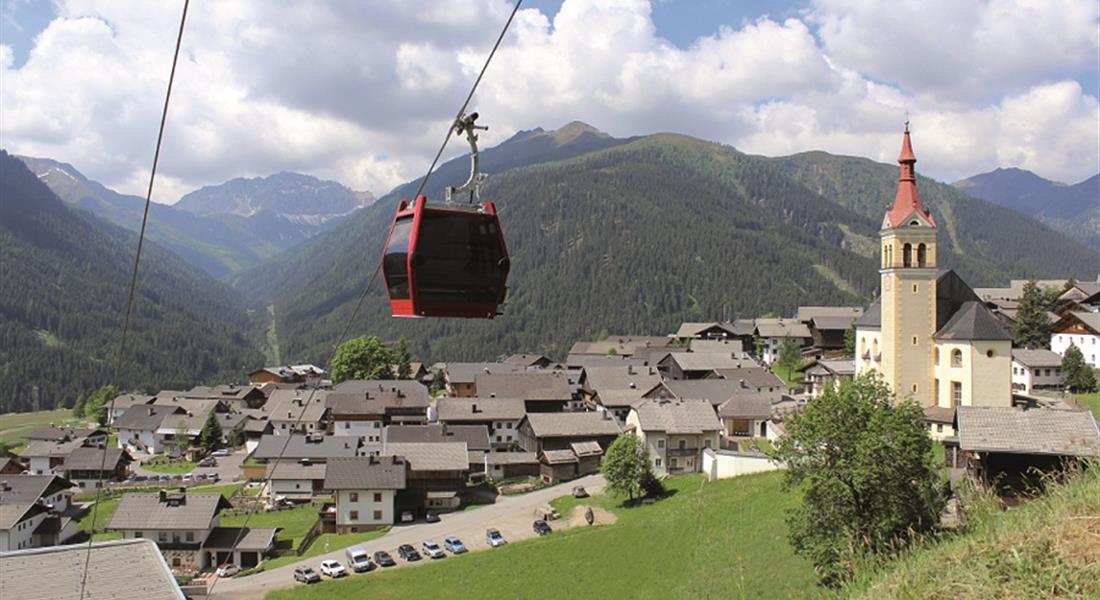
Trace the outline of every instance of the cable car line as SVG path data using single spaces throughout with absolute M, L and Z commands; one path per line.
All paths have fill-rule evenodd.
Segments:
M 448 142 L 452 131 L 467 118 L 464 113 L 522 2 L 518 0 L 508 18 L 459 112 L 454 125 L 448 127 L 447 135 L 424 177 L 419 184 L 415 197 L 419 197 L 427 181 L 435 167 Z M 366 298 L 383 267 L 383 261 L 380 260 L 360 295 L 352 312 L 345 324 L 342 332 L 329 355 L 326 365 L 331 373 L 331 363 L 337 349 L 346 339 Z M 310 393 L 291 427 L 281 448 L 273 463 L 269 463 L 272 471 L 277 469 L 284 456 L 294 430 L 298 428 L 321 383 L 321 378 L 317 378 L 311 388 Z M 256 502 L 250 508 L 229 552 L 230 559 L 247 530 L 248 524 L 260 503 Z M 216 578 L 207 591 L 207 598 L 213 598 L 215 589 L 221 578 Z M 472 135 L 473 122 L 477 117 L 475 112 L 468 121 L 468 125 L 463 123 L 464 130 L 468 126 Z M 477 179 L 475 166 L 472 181 Z M 387 238 L 392 235 L 393 225 Z
M 166 91 L 147 191 L 136 253 L 135 255 L 124 320 L 117 352 L 114 381 L 121 385 L 120 379 L 127 336 L 131 319 L 144 240 L 151 204 L 151 199 L 164 133 L 173 84 L 185 26 L 189 0 L 184 0 L 183 8 Z M 104 441 L 99 474 L 97 478 L 95 502 L 91 520 L 89 538 L 82 572 L 79 599 L 84 600 L 96 519 L 101 508 L 100 502 L 103 485 L 103 473 L 106 463 L 107 445 Z M 106 408 L 108 417 L 113 414 L 114 398 L 110 398 Z

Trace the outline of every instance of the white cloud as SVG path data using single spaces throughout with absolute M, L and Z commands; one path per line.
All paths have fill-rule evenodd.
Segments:
M 780 154 L 819 149 L 893 161 L 904 111 L 911 110 L 922 172 L 948 179 L 1002 166 L 1021 166 L 1055 178 L 1079 181 L 1100 169 L 1097 101 L 1071 80 L 1072 74 L 1097 65 L 1100 32 L 1096 2 L 975 2 L 872 3 L 819 0 L 803 19 L 759 20 L 726 26 L 682 49 L 662 39 L 643 0 L 567 0 L 555 16 L 523 8 L 472 104 L 491 128 L 482 138 L 490 145 L 521 129 L 558 126 L 578 118 L 620 136 L 672 130 L 734 145 L 748 152 Z M 242 0 L 192 4 L 170 112 L 156 198 L 167 202 L 200 185 L 285 170 L 303 171 L 378 193 L 423 173 L 511 7 L 503 0 L 345 3 L 276 3 Z M 103 183 L 130 193 L 144 193 L 179 15 L 163 3 L 71 0 L 58 3 L 57 18 L 41 33 L 25 65 L 13 69 L 11 49 L 0 45 L 0 144 L 12 151 L 64 159 Z M 463 144 L 451 144 L 450 156 L 464 151 Z

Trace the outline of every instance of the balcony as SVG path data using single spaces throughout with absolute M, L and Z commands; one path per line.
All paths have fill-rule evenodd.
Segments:
M 687 447 L 683 448 L 675 447 L 669 447 L 667 450 L 667 456 L 671 457 L 686 456 L 695 456 L 699 454 L 701 450 L 699 447 Z

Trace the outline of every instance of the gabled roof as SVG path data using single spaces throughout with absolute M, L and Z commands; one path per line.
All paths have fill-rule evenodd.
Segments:
M 845 318 L 852 319 L 860 317 L 864 312 L 862 307 L 854 306 L 800 306 L 797 310 L 796 318 L 801 321 L 808 322 L 816 318 Z
M 536 453 L 530 452 L 490 452 L 485 454 L 484 459 L 487 465 L 533 464 L 538 462 L 538 457 Z
M 525 400 L 562 400 L 567 401 L 572 398 L 572 391 L 567 376 L 560 372 L 537 372 L 532 372 L 501 374 L 484 374 L 475 376 L 475 383 L 478 395 L 482 396 L 506 398 L 521 398 Z
M 191 494 L 175 492 L 168 492 L 164 501 L 158 493 L 128 493 L 123 495 L 107 529 L 112 530 L 205 530 L 209 528 L 213 519 L 221 510 L 232 506 L 221 494 Z
M 336 459 L 328 463 L 325 479 L 324 488 L 330 490 L 372 490 L 385 489 L 400 490 L 405 488 L 407 463 L 404 458 L 397 456 L 369 456 L 361 457 Z
M 1062 331 L 1071 323 L 1079 323 L 1089 330 L 1095 335 L 1100 335 L 1100 312 L 1074 311 L 1064 316 L 1059 322 L 1054 329 L 1056 333 Z
M 945 270 L 938 274 L 936 282 L 936 330 L 942 329 L 951 318 L 968 302 L 980 302 L 981 300 L 961 277 L 952 270 Z
M 454 362 L 446 364 L 446 380 L 452 384 L 473 384 L 477 375 L 525 372 L 529 370 L 529 366 L 512 363 L 475 363 Z
M 858 317 L 854 315 L 846 316 L 820 316 L 812 318 L 810 322 L 811 328 L 824 331 L 848 330 Z
M 616 436 L 621 433 L 621 429 L 615 419 L 603 412 L 575 412 L 571 413 L 529 413 L 525 418 L 529 423 L 536 438 L 555 437 L 587 437 Z
M 0 475 L 0 505 L 27 504 L 32 504 L 42 499 L 75 486 L 72 482 L 65 478 L 53 475 Z
M 722 426 L 711 403 L 699 399 L 667 400 L 650 399 L 634 407 L 642 431 L 661 431 L 667 434 L 698 434 L 721 430 Z
M 583 341 L 575 342 L 568 354 L 585 354 L 606 355 L 614 351 L 614 355 L 625 356 L 633 355 L 640 348 L 657 348 L 669 346 L 673 339 L 665 336 L 645 336 L 611 335 L 601 341 Z
M 106 435 L 103 431 L 90 428 L 58 427 L 50 425 L 36 429 L 22 436 L 25 440 L 55 441 L 67 441 L 90 436 L 95 433 Z
M 612 408 L 633 407 L 645 401 L 644 395 L 648 390 L 639 388 L 637 389 L 601 389 L 595 392 L 595 396 L 599 404 L 608 408 Z
M 675 363 L 683 371 L 710 371 L 722 369 L 736 369 L 744 367 L 755 367 L 758 363 L 752 358 L 742 352 L 735 353 L 687 352 L 670 354 L 663 362 Z
M 326 462 L 312 462 L 304 463 L 300 461 L 282 460 L 277 463 L 273 462 L 268 463 L 265 472 L 265 479 L 288 480 L 319 480 L 325 478 L 326 470 Z
M 5 598 L 67 600 L 77 599 L 83 583 L 86 598 L 110 598 L 114 600 L 184 600 L 184 596 L 157 545 L 150 539 L 127 539 L 121 540 L 45 547 L 0 554 L 0 587 Z
M 578 462 L 578 458 L 572 450 L 544 450 L 541 455 L 541 461 L 549 465 L 560 464 L 565 464 Z
M 467 447 L 465 443 L 457 442 L 446 442 L 442 443 L 385 443 L 382 455 L 387 456 L 400 456 L 406 459 L 412 471 L 466 471 L 469 467 L 469 460 Z
M 326 401 L 329 391 L 321 389 L 314 390 L 307 388 L 303 389 L 274 389 L 262 409 L 271 421 L 291 421 L 303 423 L 318 423 L 322 421 L 327 411 Z
M 1053 351 L 1045 349 L 1012 349 L 1012 360 L 1028 368 L 1051 367 L 1061 367 L 1062 357 Z
M 1080 411 L 1045 409 L 1022 410 L 1008 407 L 989 407 L 961 406 L 957 408 L 956 419 L 960 450 L 969 451 L 1030 454 L 1048 454 L 1064 456 L 1100 456 L 1100 430 L 1095 419 L 1090 411 Z
M 729 399 L 736 396 L 752 396 L 762 393 L 778 400 L 781 392 L 760 392 L 758 387 L 746 383 L 742 385 L 739 379 L 703 379 L 695 380 L 667 381 L 645 395 L 650 398 L 661 397 L 661 388 L 673 397 L 682 399 L 689 398 L 708 400 L 712 405 L 717 406 Z
M 614 355 L 576 354 L 570 354 L 567 356 L 566 363 L 568 367 L 581 367 L 586 368 L 590 366 L 619 365 L 633 365 L 637 367 L 645 366 L 648 361 L 644 358 L 634 358 L 630 356 Z
M 24 458 L 42 457 L 63 458 L 77 448 L 81 447 L 83 443 L 83 439 L 59 442 L 37 440 L 29 442 L 19 455 Z
M 114 421 L 114 426 L 119 429 L 126 429 L 140 431 L 154 431 L 159 428 L 165 417 L 171 414 L 181 414 L 186 411 L 180 406 L 150 405 L 139 404 L 130 407 Z
M 694 339 L 690 341 L 689 347 L 691 352 L 704 353 L 722 352 L 729 353 L 739 353 L 744 352 L 744 343 L 742 339 L 738 338 L 728 338 L 726 339 Z
M 267 434 L 262 436 L 252 455 L 255 459 L 265 460 L 276 459 L 286 443 L 286 449 L 282 456 L 284 460 L 297 460 L 301 458 L 309 458 L 314 460 L 321 461 L 331 458 L 355 456 L 359 445 L 359 439 L 353 436 L 330 436 L 293 434 L 288 436 L 282 435 Z
M 981 301 L 971 301 L 964 304 L 955 314 L 935 335 L 936 340 L 1011 340 L 1012 336 L 986 306 Z
M 63 467 L 67 471 L 97 471 L 102 470 L 113 471 L 121 464 L 132 462 L 132 458 L 125 450 L 114 448 L 101 449 L 90 447 L 81 447 L 73 450 L 65 459 Z
M 708 331 L 722 335 L 735 335 L 730 323 L 712 322 L 684 322 L 680 326 L 674 337 L 679 338 L 695 338 L 699 337 Z
M 112 406 L 115 411 L 124 411 L 134 405 L 144 405 L 153 402 L 155 396 L 134 394 L 122 394 L 114 398 Z
M 755 332 L 757 336 L 764 338 L 811 338 L 812 334 L 806 324 L 796 319 L 772 318 L 762 318 L 755 321 Z
M 525 403 L 522 399 L 481 397 L 475 398 L 461 398 L 443 397 L 436 400 L 437 419 L 441 422 L 484 421 L 499 420 L 520 420 L 526 413 Z
M 595 391 L 601 391 L 615 389 L 645 391 L 660 382 L 662 378 L 656 367 L 639 367 L 631 365 L 618 365 L 614 366 L 592 366 L 584 369 L 586 383 L 588 388 Z
M 582 458 L 592 456 L 599 456 L 603 454 L 603 450 L 597 441 L 584 441 L 582 442 L 576 442 L 569 444 L 572 451 L 578 458 Z
M 511 364 L 529 367 L 545 364 L 550 364 L 552 361 L 546 356 L 538 354 L 515 354 L 508 357 L 504 360 L 504 364 Z
M 19 502 L 21 503 L 0 504 L 0 530 L 9 530 L 16 526 L 20 522 L 49 511 L 49 510 L 40 504 L 32 502 Z M 0 557 L 5 556 L 1 552 Z
M 869 306 L 862 316 L 855 320 L 856 328 L 871 329 L 876 329 L 881 327 L 881 303 L 877 301 Z
M 732 397 L 718 406 L 717 412 L 719 417 L 724 418 L 764 420 L 771 417 L 772 409 L 771 397 L 767 394 L 749 394 Z

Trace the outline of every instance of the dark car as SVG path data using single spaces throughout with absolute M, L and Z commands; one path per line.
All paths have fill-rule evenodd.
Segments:
M 383 567 L 391 567 L 396 565 L 395 561 L 389 553 L 385 551 L 376 551 L 373 556 L 375 563 Z
M 306 583 L 312 583 L 321 581 L 320 575 L 310 567 L 299 567 L 294 570 L 294 579 L 299 582 Z
M 425 522 L 432 523 L 439 522 L 440 518 L 438 514 L 432 511 L 428 511 L 425 516 Z
M 404 544 L 398 547 L 398 553 L 400 557 L 409 562 L 420 560 L 421 556 L 417 550 L 412 545 Z
M 544 520 L 537 520 L 533 522 L 533 530 L 537 535 L 541 536 L 546 535 L 553 532 L 548 523 Z

